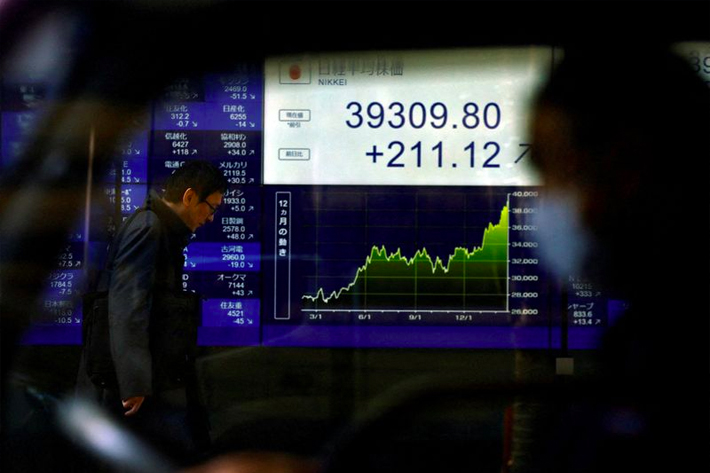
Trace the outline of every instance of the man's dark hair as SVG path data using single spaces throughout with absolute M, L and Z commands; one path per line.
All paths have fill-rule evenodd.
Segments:
M 224 193 L 227 188 L 227 182 L 224 176 L 215 166 L 208 162 L 204 161 L 191 161 L 186 163 L 172 174 L 167 180 L 164 197 L 168 202 L 177 203 L 181 201 L 185 191 L 189 188 L 194 189 L 201 200 L 204 200 L 210 195 L 216 192 Z

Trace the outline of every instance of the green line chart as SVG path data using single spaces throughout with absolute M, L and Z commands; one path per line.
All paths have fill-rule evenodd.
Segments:
M 426 248 L 419 249 L 410 257 L 403 255 L 401 249 L 390 251 L 384 246 L 373 246 L 349 284 L 329 292 L 320 287 L 315 293 L 302 295 L 302 311 L 341 312 L 370 310 L 380 312 L 435 311 L 455 311 L 459 313 L 509 313 L 509 203 L 505 204 L 497 222 L 490 222 L 484 230 L 480 247 L 469 248 L 455 247 L 448 258 L 432 257 Z

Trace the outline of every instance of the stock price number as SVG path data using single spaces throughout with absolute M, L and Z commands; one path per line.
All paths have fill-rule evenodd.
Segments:
M 710 81 L 707 76 L 710 75 L 710 52 L 706 51 L 707 52 L 702 53 L 696 50 L 690 52 L 689 57 L 690 62 L 693 69 L 696 73 L 703 74 L 706 76 L 705 81 L 708 86 L 710 86 Z
M 462 159 L 452 159 L 451 162 L 446 162 L 445 156 L 450 156 L 441 140 L 431 148 L 420 141 L 410 146 L 400 141 L 393 141 L 384 146 L 373 145 L 365 154 L 375 164 L 384 162 L 386 167 L 393 168 L 404 168 L 408 166 L 418 168 L 435 166 L 439 168 L 450 167 L 456 169 L 461 161 L 470 168 L 480 168 L 496 169 L 501 167 L 501 162 L 506 158 L 501 153 L 501 145 L 493 140 L 483 143 L 471 142 L 458 152 L 466 157 Z M 528 152 L 530 145 L 525 143 L 518 146 L 523 149 L 515 153 L 513 164 L 517 164 Z M 384 157 L 384 161 L 378 159 Z
M 492 130 L 498 128 L 501 123 L 502 115 L 500 106 L 494 102 L 483 104 L 472 102 L 465 103 L 458 112 L 456 117 L 452 116 L 447 105 L 441 102 L 436 102 L 430 105 L 418 102 L 407 105 L 397 101 L 389 103 L 372 102 L 365 104 L 353 100 L 345 106 L 349 114 L 345 122 L 348 127 L 354 129 L 363 127 L 373 129 L 384 127 L 398 129 L 408 126 L 414 129 L 421 129 L 427 127 L 439 129 L 449 126 L 454 130 L 460 126 L 468 130 L 476 129 L 480 127 Z

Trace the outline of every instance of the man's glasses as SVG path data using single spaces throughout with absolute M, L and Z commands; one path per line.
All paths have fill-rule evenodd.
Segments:
M 218 210 L 218 208 L 211 205 L 208 201 L 204 200 L 202 202 L 206 204 L 210 208 L 211 212 L 211 215 L 215 215 Z

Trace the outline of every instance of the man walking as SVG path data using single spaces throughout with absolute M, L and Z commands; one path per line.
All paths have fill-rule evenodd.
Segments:
M 193 452 L 207 433 L 196 427 L 193 393 L 196 388 L 193 364 L 199 315 L 199 300 L 196 295 L 182 291 L 183 252 L 192 234 L 200 227 L 212 221 L 228 184 L 221 172 L 209 163 L 195 160 L 186 164 L 169 177 L 163 197 L 151 190 L 145 206 L 129 218 L 118 232 L 109 251 L 106 268 L 99 281 L 97 298 L 85 306 L 85 337 L 78 381 L 78 392 L 92 398 L 113 414 L 124 417 L 131 428 L 158 446 L 181 452 Z

